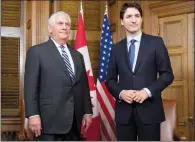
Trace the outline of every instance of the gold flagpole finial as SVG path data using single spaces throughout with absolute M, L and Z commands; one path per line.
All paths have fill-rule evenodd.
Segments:
M 105 13 L 108 14 L 108 4 L 107 0 L 106 0 Z
M 83 11 L 82 0 L 80 0 L 80 10 Z

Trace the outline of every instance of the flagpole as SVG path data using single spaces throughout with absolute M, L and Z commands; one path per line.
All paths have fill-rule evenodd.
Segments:
M 82 7 L 83 3 L 82 5 L 82 0 L 80 0 L 80 11 L 82 14 L 83 17 L 83 5 Z
M 108 4 L 107 0 L 106 1 L 105 10 L 105 15 L 106 13 L 108 17 Z
M 80 0 L 80 12 L 82 16 L 83 22 L 84 23 L 83 8 L 83 4 L 82 0 Z

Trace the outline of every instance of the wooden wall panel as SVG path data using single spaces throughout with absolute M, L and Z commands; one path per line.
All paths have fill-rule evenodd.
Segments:
M 21 8 L 20 10 L 21 1 L 19 0 L 15 0 L 11 1 L 7 0 L 2 0 L 1 5 L 2 3 L 1 7 L 2 7 L 1 11 L 2 9 L 1 14 L 3 15 L 1 15 L 2 17 L 1 26 L 18 27 L 20 27 L 20 12 Z
M 20 43 L 19 45 L 20 39 L 18 38 L 12 38 L 2 37 L 1 39 L 2 43 L 1 48 L 1 62 L 2 69 L 1 73 L 2 77 L 1 78 L 2 82 L 1 87 L 2 88 L 1 93 L 1 105 L 2 109 L 14 109 L 19 107 L 19 51 Z
M 74 30 L 76 29 L 77 21 L 78 19 L 79 5 L 78 1 L 59 1 L 59 11 L 63 11 L 69 14 L 71 18 L 71 29 Z
M 100 2 L 98 1 L 84 1 L 83 5 L 85 6 L 83 6 L 84 12 L 84 18 L 85 30 L 90 30 L 90 31 L 94 30 L 96 31 L 100 31 Z

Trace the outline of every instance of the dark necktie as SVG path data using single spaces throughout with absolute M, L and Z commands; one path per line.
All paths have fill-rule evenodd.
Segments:
M 74 77 L 75 77 L 70 63 L 69 58 L 66 51 L 65 52 L 65 47 L 64 46 L 60 46 L 62 53 L 62 57 L 64 61 L 70 76 L 71 80 L 74 81 Z
M 129 42 L 131 43 L 129 47 L 129 58 L 131 67 L 133 70 L 133 66 L 135 55 L 135 44 L 136 40 L 133 39 Z

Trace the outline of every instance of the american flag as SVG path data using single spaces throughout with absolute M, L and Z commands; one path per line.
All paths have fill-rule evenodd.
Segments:
M 102 34 L 100 46 L 100 60 L 98 76 L 97 83 L 97 95 L 100 107 L 101 127 L 101 132 L 102 140 L 107 141 L 116 141 L 116 127 L 114 119 L 115 119 L 115 114 L 114 110 L 115 104 L 115 100 L 106 88 L 105 83 L 107 72 L 110 54 L 113 42 L 109 24 L 108 19 L 107 13 L 104 14 L 104 19 L 102 27 Z

